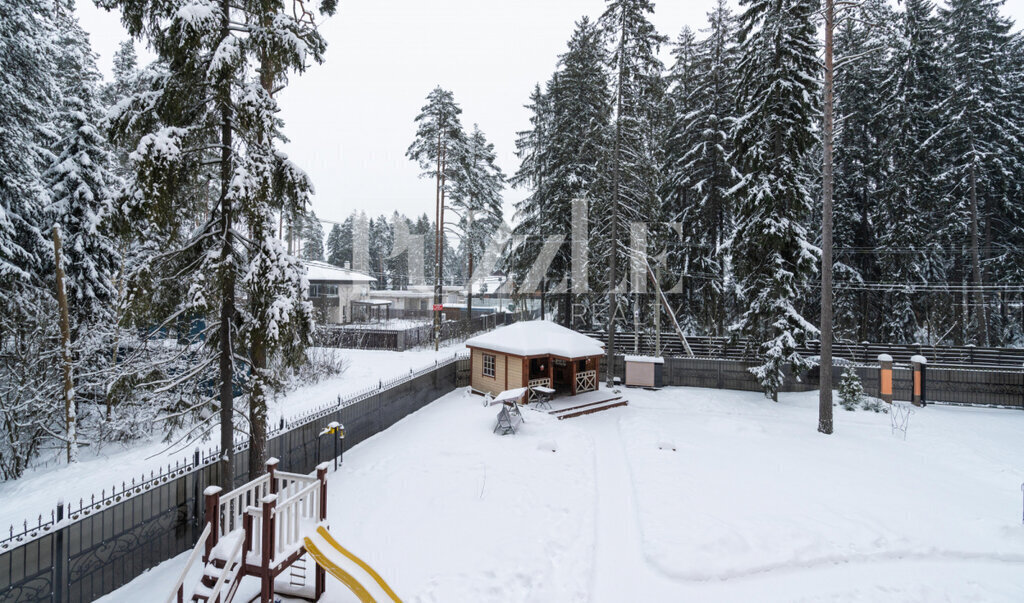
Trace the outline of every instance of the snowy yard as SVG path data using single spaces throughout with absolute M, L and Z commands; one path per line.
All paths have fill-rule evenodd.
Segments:
M 907 440 L 890 435 L 889 415 L 836 411 L 836 435 L 826 438 L 815 433 L 817 393 L 783 395 L 776 405 L 757 394 L 671 387 L 660 392 L 626 390 L 630 406 L 561 422 L 529 410 L 521 434 L 502 438 L 491 434 L 496 408 L 482 408 L 479 398 L 458 390 L 346 453 L 342 470 L 331 475 L 329 513 L 332 533 L 382 574 L 404 600 L 427 602 L 474 601 L 1024 601 L 1024 528 L 1021 524 L 1021 484 L 1024 480 L 1024 413 L 934 406 L 913 415 Z M 109 596 L 106 601 L 125 601 L 166 589 L 185 557 L 178 557 Z M 325 601 L 354 601 L 339 583 L 329 579 Z
M 80 462 L 75 466 L 61 465 L 31 469 L 19 480 L 0 482 L 0 530 L 12 524 L 17 528 L 26 520 L 33 524 L 40 513 L 47 520 L 59 499 L 76 502 L 81 498 L 87 501 L 91 495 L 99 496 L 104 489 L 108 492 L 115 483 L 119 490 L 121 482 L 141 475 L 189 457 L 196 445 L 204 449 L 217 444 L 216 437 L 219 423 L 212 423 L 211 428 L 213 439 L 168 449 L 168 444 L 157 438 L 128 446 L 108 445 L 101 449 L 83 448 Z M 437 359 L 449 358 L 465 348 L 460 344 L 439 350 L 413 350 L 402 352 L 343 349 L 325 350 L 347 359 L 347 368 L 342 375 L 291 391 L 271 402 L 268 414 L 272 426 L 282 418 L 292 419 L 322 406 L 336 403 L 339 396 L 343 397 L 376 385 L 381 381 L 398 377 L 431 364 Z

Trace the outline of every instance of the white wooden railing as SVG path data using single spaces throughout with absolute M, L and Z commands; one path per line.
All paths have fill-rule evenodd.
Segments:
M 536 399 L 536 394 L 533 390 L 534 387 L 551 387 L 551 379 L 546 377 L 542 378 L 532 379 L 528 381 L 529 395 L 528 402 L 533 403 Z
M 235 530 L 242 529 L 245 511 L 248 507 L 259 505 L 262 498 L 270 493 L 270 477 L 267 473 L 220 497 L 220 509 L 219 536 L 224 536 Z
M 294 495 L 295 493 L 313 483 L 318 483 L 316 476 L 279 471 L 275 471 L 274 474 L 276 488 L 275 491 L 279 495 L 279 499 L 287 499 Z
M 279 559 L 294 551 L 302 544 L 305 533 L 310 530 L 310 526 L 320 522 L 320 485 L 319 481 L 315 481 L 287 497 L 284 501 L 274 507 L 273 514 L 275 521 L 275 553 L 274 557 Z
M 577 372 L 576 377 L 576 394 L 591 391 L 597 390 L 597 373 L 595 369 L 590 371 Z

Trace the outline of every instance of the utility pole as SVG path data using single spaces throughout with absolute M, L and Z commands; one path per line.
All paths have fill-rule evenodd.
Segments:
M 833 209 L 833 195 L 834 93 L 834 46 L 835 0 L 825 0 L 824 8 L 825 30 L 824 86 L 823 167 L 822 249 L 822 276 L 819 381 L 819 418 L 818 431 L 824 434 L 833 434 L 832 397 L 832 373 L 833 295 L 832 285 L 833 267 Z
M 654 316 L 655 324 L 655 357 L 661 357 L 661 296 L 657 293 L 655 296 L 655 312 Z M 660 289 L 660 263 L 657 263 L 655 270 L 655 274 L 656 288 Z
M 540 284 L 540 317 L 542 321 L 545 320 L 545 299 L 546 279 L 542 277 Z
M 440 263 L 441 233 L 441 162 L 441 132 L 440 127 L 438 131 L 437 154 L 437 162 L 435 208 L 435 262 L 434 269 L 435 275 L 433 309 L 434 343 L 436 352 L 439 348 L 440 314 L 438 308 L 441 298 Z
M 623 95 L 623 79 L 625 75 L 625 68 L 623 56 L 625 45 L 625 10 L 623 10 L 618 55 L 618 79 L 616 88 L 615 133 L 613 156 L 613 175 L 611 241 L 611 250 L 609 260 L 609 273 L 607 339 L 606 347 L 607 361 L 607 387 L 614 387 L 615 328 L 617 273 L 618 231 L 619 207 L 621 127 Z

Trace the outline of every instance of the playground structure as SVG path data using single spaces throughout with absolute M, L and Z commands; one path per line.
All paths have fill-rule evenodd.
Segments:
M 375 601 L 362 598 L 369 591 L 362 584 L 370 577 L 375 585 L 382 585 L 394 602 L 399 599 L 369 566 L 341 547 L 327 531 L 327 477 L 329 462 L 320 463 L 309 475 L 277 471 L 278 459 L 272 458 L 267 461 L 265 474 L 226 494 L 217 485 L 205 489 L 205 527 L 166 601 L 182 603 L 187 599 L 195 602 L 230 603 L 238 593 L 244 577 L 250 576 L 260 580 L 259 597 L 260 603 L 272 603 L 275 593 L 318 601 L 324 592 L 327 572 L 338 579 L 363 601 Z M 185 582 L 191 569 L 201 557 L 204 568 L 199 582 L 186 594 Z M 306 556 L 314 562 L 312 583 L 308 581 Z

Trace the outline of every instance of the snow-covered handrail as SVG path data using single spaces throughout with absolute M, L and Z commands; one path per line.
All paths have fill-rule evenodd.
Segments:
M 243 568 L 241 561 L 241 555 L 244 539 L 238 538 L 228 554 L 223 570 L 208 597 L 206 601 L 219 601 L 218 597 L 226 584 L 229 585 L 229 589 Z M 224 599 L 230 600 L 230 592 L 228 597 Z
M 211 525 L 207 522 L 196 544 L 196 545 L 190 554 L 175 584 L 165 602 L 166 603 L 174 603 L 175 599 L 182 601 L 184 597 L 184 581 L 188 574 L 192 566 L 199 557 L 204 549 L 211 532 Z

